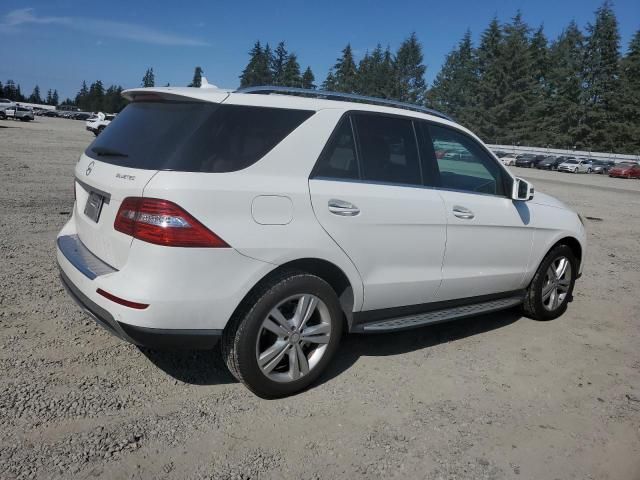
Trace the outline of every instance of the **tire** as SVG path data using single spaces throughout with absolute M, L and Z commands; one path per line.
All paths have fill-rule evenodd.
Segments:
M 562 315 L 567 309 L 568 303 L 572 298 L 578 267 L 578 263 L 571 249 L 566 245 L 561 244 L 553 248 L 544 258 L 534 276 L 526 292 L 522 308 L 524 315 L 530 318 L 543 321 L 552 320 Z M 550 270 L 559 265 L 560 259 L 564 259 L 568 262 L 564 272 L 565 278 L 561 276 L 559 281 L 550 280 Z M 557 303 L 553 304 L 554 290 Z M 549 292 L 546 298 L 542 295 Z
M 592 173 L 592 169 L 590 168 L 587 169 L 587 174 L 591 174 Z
M 302 271 L 288 271 L 263 283 L 254 289 L 236 311 L 223 333 L 222 344 L 222 357 L 233 376 L 254 393 L 263 398 L 277 398 L 293 394 L 306 388 L 318 378 L 334 356 L 340 341 L 343 325 L 343 315 L 337 295 L 331 286 L 319 277 Z M 318 302 L 304 328 L 294 329 L 295 309 L 300 307 L 302 298 Z M 273 311 L 280 312 L 280 325 L 284 319 L 288 328 L 286 333 L 274 321 Z M 314 340 L 307 342 L 302 339 L 305 332 Z M 323 334 L 314 336 L 309 333 L 314 329 Z M 265 359 L 262 368 L 259 362 L 259 356 Z M 274 326 L 279 333 L 274 334 Z M 265 327 L 268 321 L 270 328 Z

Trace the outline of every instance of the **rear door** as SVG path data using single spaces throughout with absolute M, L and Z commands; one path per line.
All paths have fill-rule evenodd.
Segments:
M 440 194 L 443 200 L 447 218 L 447 239 L 443 265 L 443 279 L 437 300 L 448 300 L 508 292 L 521 288 L 533 240 L 533 229 L 529 226 L 530 216 L 526 202 L 514 202 L 508 194 L 509 182 L 504 168 L 475 140 L 466 134 L 452 128 L 425 123 L 420 124 L 425 138 L 429 138 L 435 150 L 447 152 L 442 158 L 432 157 L 437 171 L 432 177 L 437 179 Z
M 364 310 L 419 304 L 431 301 L 435 298 L 441 281 L 441 267 L 444 250 L 446 222 L 442 200 L 436 190 L 424 188 L 422 167 L 417 147 L 412 120 L 406 118 L 367 114 L 347 114 L 339 124 L 324 150 L 309 181 L 313 209 L 321 225 L 354 262 L 364 282 Z

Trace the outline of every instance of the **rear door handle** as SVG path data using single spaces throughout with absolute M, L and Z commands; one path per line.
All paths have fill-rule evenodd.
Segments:
M 357 216 L 360 212 L 359 208 L 352 204 L 352 203 L 337 199 L 332 199 L 328 201 L 328 208 L 330 212 L 336 215 L 345 216 Z
M 459 206 L 457 205 L 453 207 L 453 214 L 457 217 L 463 219 L 473 219 L 475 216 L 473 212 L 465 207 Z

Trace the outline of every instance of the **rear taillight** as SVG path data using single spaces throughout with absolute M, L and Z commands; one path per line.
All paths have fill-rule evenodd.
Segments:
M 137 239 L 164 246 L 185 247 L 226 248 L 230 247 L 227 243 L 208 229 L 182 208 L 174 203 L 166 200 L 151 198 L 128 197 L 123 200 L 114 223 L 114 229 Z

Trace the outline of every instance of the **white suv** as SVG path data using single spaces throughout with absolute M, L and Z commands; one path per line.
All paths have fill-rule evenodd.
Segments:
M 233 92 L 216 89 L 154 88 L 128 90 L 124 94 L 131 102 L 82 154 L 75 168 L 75 203 L 72 216 L 57 238 L 57 256 L 63 281 L 71 295 L 104 327 L 127 342 L 150 347 L 211 348 L 221 337 L 223 356 L 232 373 L 259 396 L 274 397 L 290 394 L 311 384 L 329 363 L 344 332 L 365 333 L 395 331 L 522 305 L 525 315 L 546 321 L 564 313 L 584 262 L 586 235 L 581 218 L 558 200 L 534 191 L 530 184 L 513 176 L 475 135 L 437 112 L 397 103 L 340 94 L 279 88 L 257 87 Z

